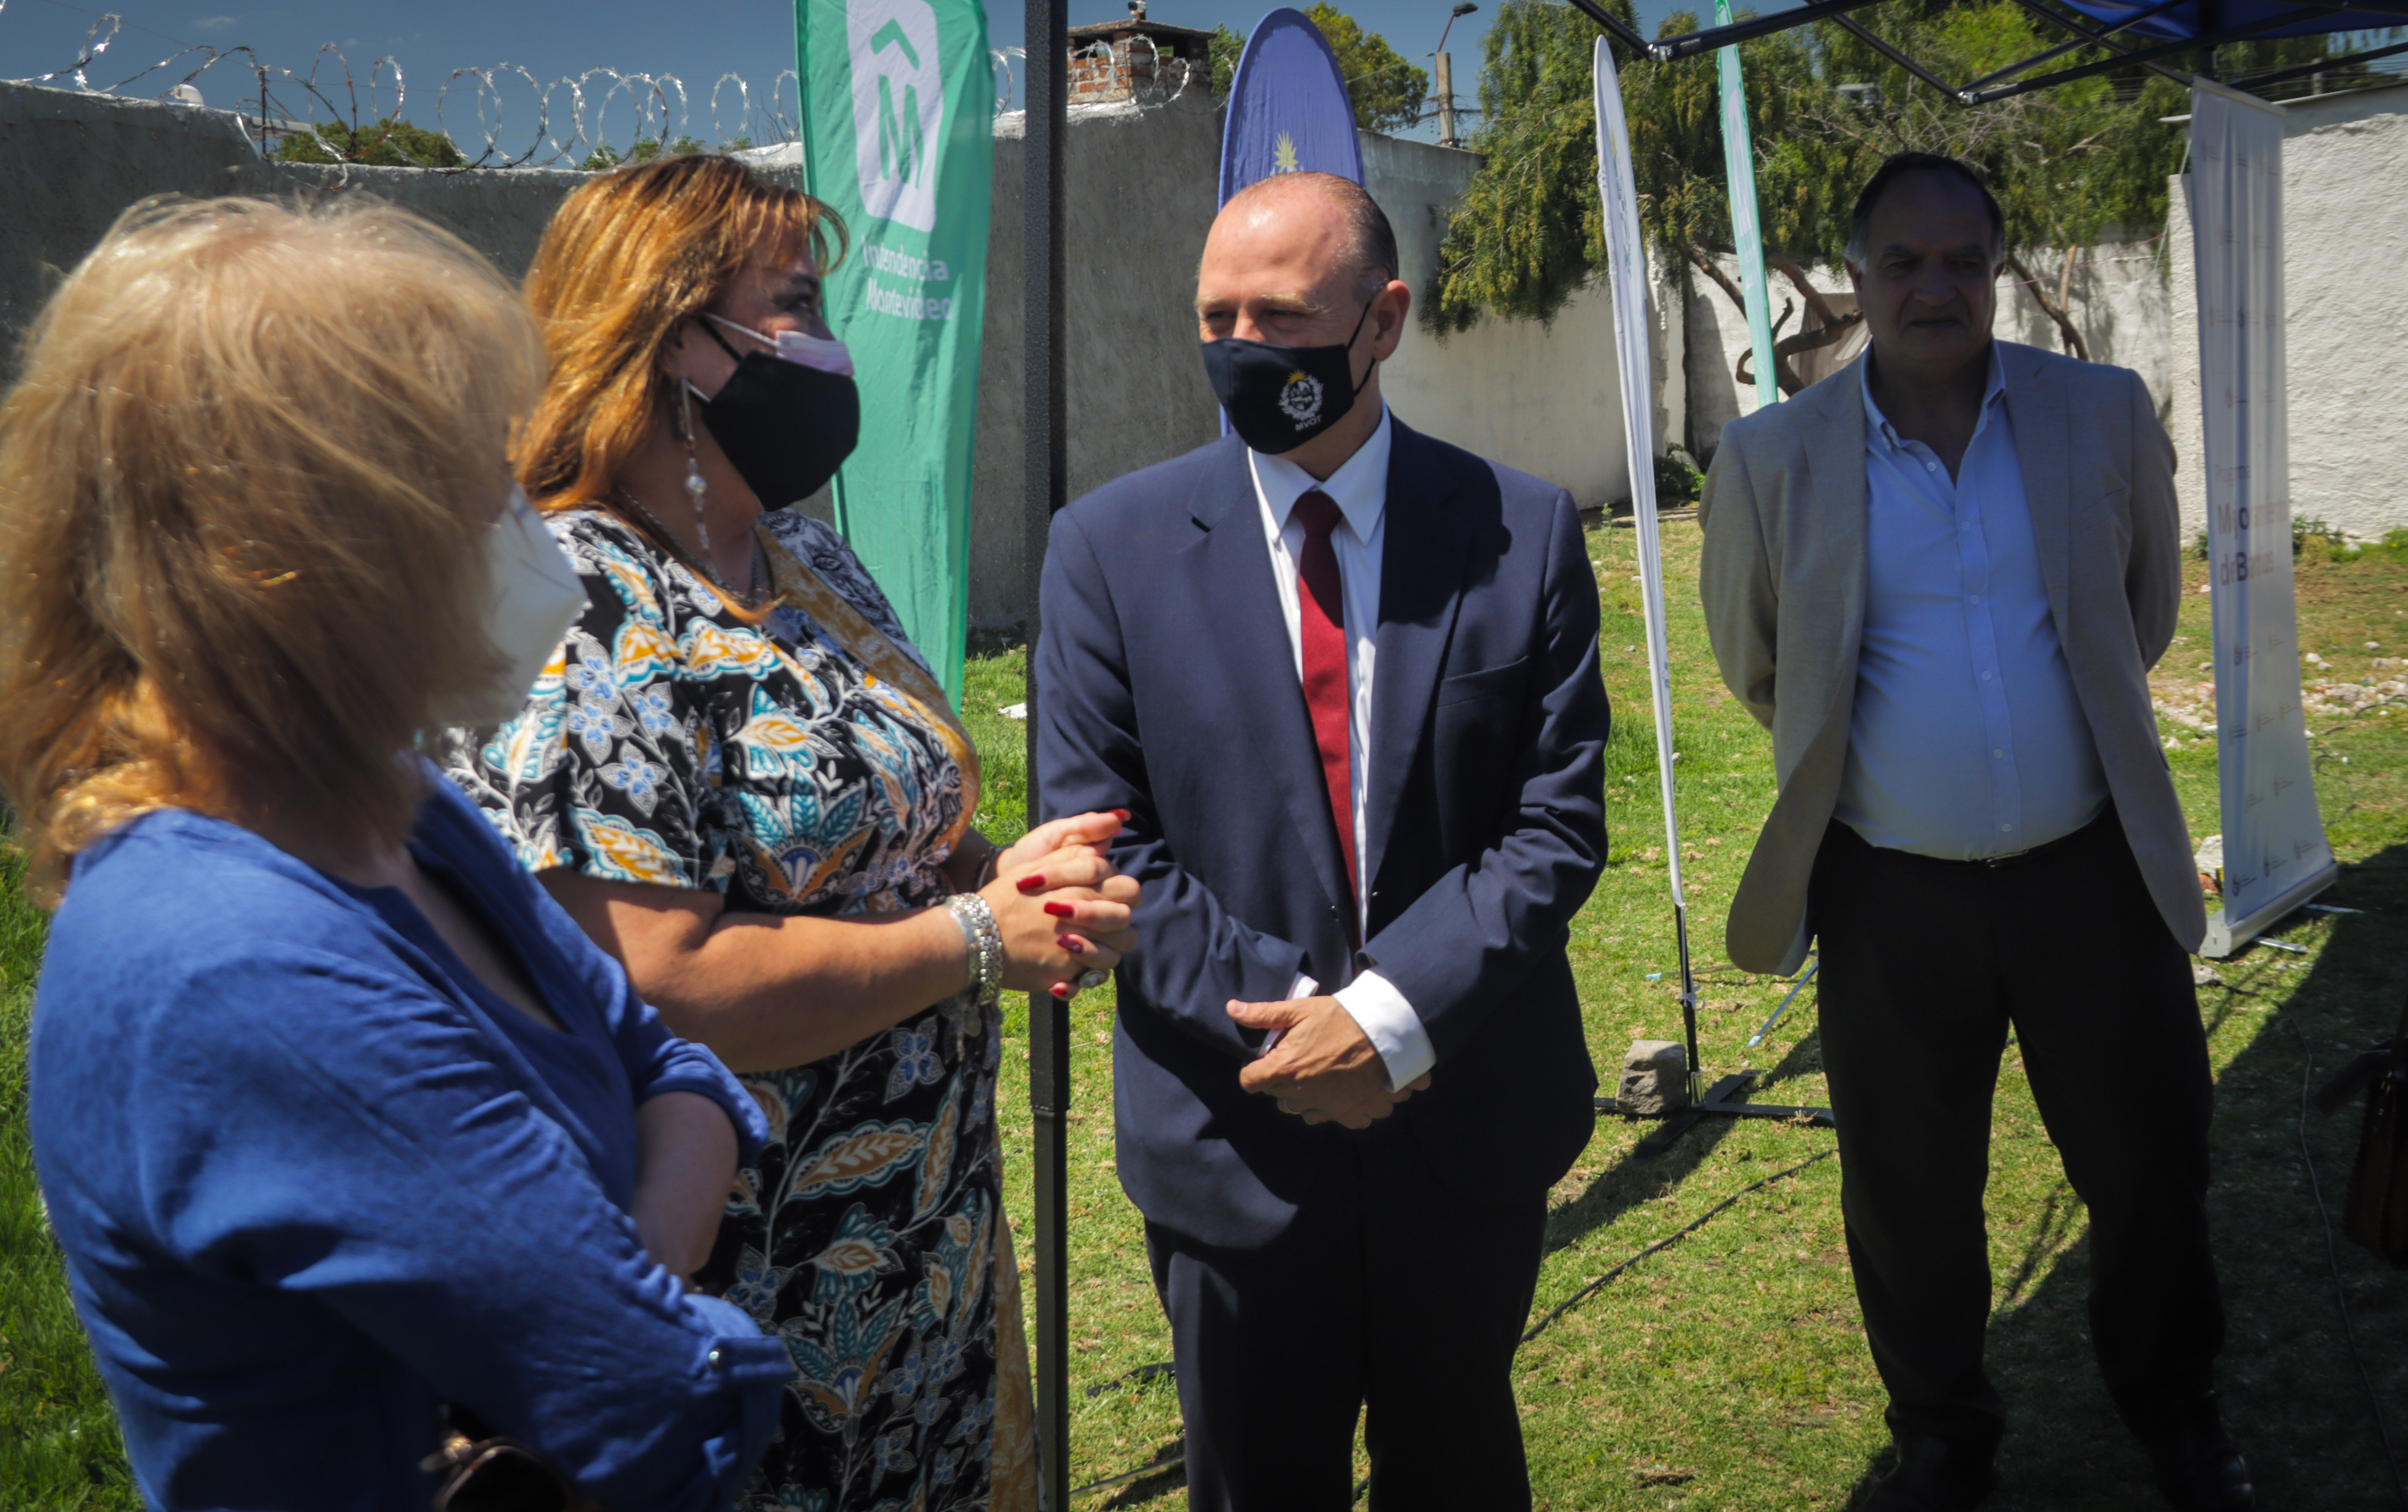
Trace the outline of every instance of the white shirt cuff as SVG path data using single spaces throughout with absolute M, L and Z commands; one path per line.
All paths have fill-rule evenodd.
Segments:
M 1395 1091 L 1429 1072 L 1435 1063 L 1435 1052 L 1419 1016 L 1399 991 L 1378 972 L 1366 972 L 1335 994 L 1337 1002 L 1348 1011 L 1382 1057 L 1389 1074 L 1389 1091 Z

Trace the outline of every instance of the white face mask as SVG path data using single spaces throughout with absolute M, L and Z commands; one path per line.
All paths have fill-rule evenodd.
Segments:
M 567 631 L 590 601 L 573 567 L 520 488 L 514 485 L 504 511 L 492 528 L 487 543 L 492 595 L 485 613 L 486 635 L 507 662 L 506 673 L 486 690 L 463 697 L 452 722 L 487 729 L 517 717 Z
M 775 349 L 777 357 L 817 371 L 849 377 L 855 373 L 846 344 L 835 337 L 820 338 L 799 331 L 782 331 L 772 336 L 706 311 L 705 318 Z

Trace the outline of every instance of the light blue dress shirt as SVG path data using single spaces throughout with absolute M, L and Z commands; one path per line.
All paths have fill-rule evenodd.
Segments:
M 1869 391 L 1870 356 L 1860 369 L 1867 420 L 1867 596 L 1847 763 L 1835 814 L 1870 845 L 1950 860 L 1993 859 L 2032 849 L 2075 832 L 2098 815 L 2109 795 L 2105 776 L 2065 661 L 2042 572 L 1995 346 L 1980 419 L 1954 480 L 1929 447 L 1900 438 Z

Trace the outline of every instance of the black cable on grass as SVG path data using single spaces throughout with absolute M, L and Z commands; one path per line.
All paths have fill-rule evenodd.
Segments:
M 1642 1249 L 1594 1279 L 1551 1311 L 1523 1335 L 1519 1343 L 1526 1344 L 1560 1317 L 1634 1264 L 1670 1247 L 1746 1196 L 1838 1153 L 1836 1144 L 1803 1162 L 1761 1179 L 1728 1197 L 1673 1234 Z
M 2286 1006 L 2281 1011 L 2285 1022 L 2300 1045 L 2304 1055 L 2297 1133 L 2313 1195 L 2319 1211 L 2336 1301 L 2344 1322 L 2345 1338 L 2366 1391 L 2384 1454 L 2403 1509 L 2408 1507 L 2408 1479 L 2403 1479 L 2401 1464 L 2392 1446 L 2377 1392 L 2360 1349 L 2338 1262 L 2338 1254 L 2329 1216 L 2322 1197 L 2307 1133 L 2315 1053 L 2296 1020 Z
M 1106 1488 L 1141 1477 L 1149 1474 L 1178 1466 L 1183 1463 L 1183 1438 L 1176 1453 L 1169 1454 L 1129 1471 L 1073 1489 L 1068 1494 L 1074 1498 Z
M 1175 1378 L 1175 1362 L 1159 1362 L 1138 1366 L 1109 1381 L 1086 1388 L 1085 1395 L 1090 1400 L 1099 1397 L 1106 1392 L 1125 1386 L 1147 1384 L 1157 1378 Z

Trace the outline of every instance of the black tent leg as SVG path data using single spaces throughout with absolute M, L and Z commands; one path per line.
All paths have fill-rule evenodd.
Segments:
M 1039 588 L 1051 520 L 1066 496 L 1063 156 L 1067 120 L 1068 0 L 1025 0 L 1024 268 L 1024 562 L 1027 821 L 1033 827 L 1041 818 L 1037 753 L 1040 691 L 1038 683 Z M 1042 1507 L 1064 1512 L 1068 1503 L 1068 1170 L 1067 1117 L 1070 1097 L 1068 1004 L 1045 992 L 1029 993 L 1030 1091 L 1035 1128 L 1035 1285 L 1028 1290 L 1037 1318 L 1036 1398 Z

